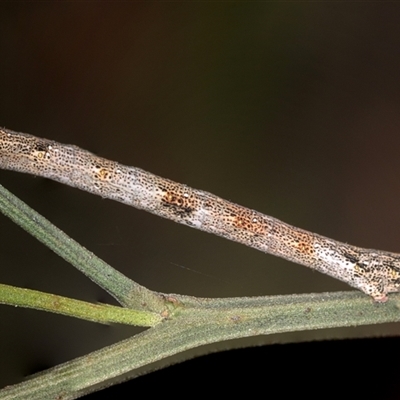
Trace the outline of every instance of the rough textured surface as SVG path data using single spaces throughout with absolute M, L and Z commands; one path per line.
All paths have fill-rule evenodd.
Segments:
M 274 218 L 222 199 L 210 193 L 190 188 L 186 186 L 152 174 L 135 167 L 129 167 L 97 156 L 76 146 L 60 144 L 56 142 L 0 128 L 0 168 L 43 176 L 106 198 L 110 198 L 192 227 L 206 231 L 312 268 L 341 280 L 373 297 L 375 301 L 386 301 L 388 293 L 398 291 L 400 287 L 400 254 L 363 249 L 326 238 L 289 225 Z

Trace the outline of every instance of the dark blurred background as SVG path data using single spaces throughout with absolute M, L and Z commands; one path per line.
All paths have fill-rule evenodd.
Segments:
M 400 3 L 291 3 L 57 2 L 51 3 L 7 2 L 0 4 L 0 124 L 6 128 L 77 145 L 95 153 L 207 191 L 311 231 L 360 246 L 400 252 L 399 238 L 400 102 Z M 349 290 L 345 284 L 300 266 L 125 206 L 40 178 L 0 170 L 0 182 L 76 240 L 134 280 L 154 290 L 207 297 L 246 296 Z M 0 386 L 18 382 L 27 374 L 64 362 L 132 335 L 140 330 L 117 326 L 103 326 L 35 311 L 1 306 Z M 95 302 L 116 302 L 93 283 L 4 217 L 0 217 L 1 282 Z M 337 330 L 302 332 L 254 339 L 232 345 L 300 342 L 324 339 L 393 336 L 400 332 L 397 324 Z M 309 355 L 320 354 L 323 344 L 295 346 L 263 347 L 267 363 L 289 363 L 297 348 Z M 384 367 L 400 344 L 392 338 L 364 342 L 366 350 L 375 347 Z M 350 346 L 335 341 L 333 353 L 350 359 Z M 231 352 L 240 370 L 243 352 Z M 184 367 L 196 377 L 196 366 L 191 362 Z M 232 364 L 220 357 L 220 370 Z

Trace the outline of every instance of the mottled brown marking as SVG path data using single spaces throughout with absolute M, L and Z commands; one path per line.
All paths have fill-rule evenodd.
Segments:
M 233 225 L 238 228 L 243 229 L 256 234 L 265 234 L 265 227 L 262 220 L 255 213 L 249 212 L 242 212 L 236 214 L 232 213 Z
M 187 209 L 191 209 L 191 202 L 186 198 L 179 194 L 177 194 L 169 191 L 164 194 L 164 195 L 162 199 L 163 202 L 169 204 L 167 205 L 172 205 L 180 208 Z
M 162 189 L 161 204 L 170 208 L 173 212 L 181 217 L 187 218 L 190 213 L 198 208 L 198 203 L 193 193 L 185 188 L 180 188 L 172 187 L 169 184 L 170 188 L 167 189 L 165 188 Z
M 297 234 L 293 234 L 293 244 L 298 250 L 298 251 L 304 255 L 309 256 L 313 256 L 315 252 L 314 247 L 314 239 L 312 236 L 304 234 L 305 233 L 301 233 Z
M 111 172 L 104 168 L 100 168 L 98 172 L 97 171 L 97 175 L 100 179 L 105 180 L 109 179 L 111 176 Z

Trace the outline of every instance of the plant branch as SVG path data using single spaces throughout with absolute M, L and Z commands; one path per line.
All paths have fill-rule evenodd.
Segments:
M 0 211 L 71 264 L 108 292 L 123 305 L 138 310 L 161 312 L 165 311 L 165 304 L 164 299 L 154 292 L 149 290 L 130 279 L 110 266 L 102 260 L 79 244 L 11 193 L 0 185 Z
M 178 353 L 207 344 L 232 339 L 283 332 L 400 321 L 400 295 L 393 295 L 385 305 L 373 304 L 369 298 L 357 292 L 338 292 L 332 293 L 248 298 L 208 299 L 193 298 L 186 296 L 176 296 L 176 300 L 184 305 L 171 319 L 131 338 L 48 370 L 20 384 L 8 387 L 0 391 L 1 399 L 37 400 L 45 398 L 54 398 L 73 399 L 103 387 L 111 385 L 135 375 L 137 369 Z
M 131 317 L 153 327 L 129 339 L 53 368 L 17 385 L 10 386 L 0 391 L 1 399 L 34 399 L 53 398 L 73 399 L 136 374 L 138 369 L 186 350 L 221 341 L 282 332 L 394 322 L 400 321 L 400 294 L 392 295 L 385 305 L 373 303 L 370 298 L 355 292 L 344 292 L 317 294 L 247 298 L 207 299 L 156 293 L 134 282 L 85 249 L 5 189 L 0 186 L 0 211 L 6 215 L 109 292 L 123 305 L 135 309 L 125 321 L 126 314 L 120 314 L 118 322 L 129 323 Z M 0 129 L 4 139 L 14 146 L 16 138 L 27 142 L 29 151 L 19 148 L 20 153 L 0 155 L 6 168 L 10 168 L 10 160 L 14 162 L 12 168 L 25 172 L 33 172 L 32 165 L 42 169 L 42 175 L 88 190 L 93 187 L 102 195 L 107 188 L 114 190 L 110 197 L 187 224 L 232 239 L 239 233 L 239 241 L 260 249 L 281 240 L 280 250 L 269 251 L 277 255 L 287 251 L 287 258 L 299 262 L 298 254 L 308 253 L 307 257 L 317 256 L 309 266 L 319 269 L 320 263 L 337 266 L 349 272 L 349 276 L 362 278 L 359 287 L 378 301 L 387 301 L 386 293 L 398 290 L 400 270 L 396 264 L 386 263 L 390 258 L 400 262 L 400 256 L 384 252 L 371 251 L 348 246 L 290 226 L 272 218 L 231 203 L 205 192 L 197 191 L 136 169 L 98 158 L 80 149 Z M 49 310 L 91 319 L 103 318 L 95 315 L 98 306 L 69 302 L 62 297 L 0 285 L 4 303 Z M 71 156 L 74 152 L 81 155 L 82 176 L 72 168 L 56 178 L 48 171 L 64 172 L 62 163 L 57 164 L 57 157 L 63 155 L 61 161 L 68 163 L 77 161 Z M 123 178 L 128 176 L 134 188 L 139 188 L 135 198 Z M 390 277 L 383 292 L 375 284 Z M 368 273 L 378 273 L 368 287 Z M 376 269 L 378 260 L 385 261 L 381 269 Z M 113 312 L 111 306 L 105 306 L 104 313 Z M 265 243 L 257 242 L 266 231 Z M 215 210 L 216 221 L 210 219 Z M 145 197 L 153 194 L 153 200 Z
M 94 322 L 107 324 L 116 323 L 147 327 L 156 325 L 162 321 L 161 315 L 147 311 L 140 311 L 104 304 L 95 304 L 68 298 L 61 296 L 37 291 L 29 289 L 15 287 L 3 284 L 0 284 L 0 303 L 15 306 L 19 306 L 41 310 L 78 318 Z

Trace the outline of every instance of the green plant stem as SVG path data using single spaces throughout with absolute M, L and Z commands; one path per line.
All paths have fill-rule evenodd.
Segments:
M 176 300 L 184 305 L 171 319 L 129 339 L 51 369 L 18 385 L 8 387 L 0 391 L 0 398 L 5 399 L 27 399 L 31 400 L 53 398 L 73 399 L 105 386 L 115 383 L 135 374 L 135 370 L 156 361 L 199 346 L 224 340 L 291 331 L 360 325 L 400 321 L 400 295 L 393 295 L 386 304 L 373 304 L 369 298 L 358 292 L 339 292 L 333 293 L 249 298 L 209 299 L 192 298 L 185 296 L 176 296 Z
M 74 317 L 98 323 L 118 323 L 146 327 L 153 326 L 162 321 L 162 317 L 158 314 L 146 311 L 140 311 L 104 304 L 95 304 L 51 294 L 41 292 L 29 289 L 19 288 L 7 285 L 0 284 L 0 303 L 10 305 L 36 309 Z
M 158 312 L 165 310 L 165 303 L 163 298 L 156 293 L 138 284 L 116 270 L 72 239 L 27 205 L 3 187 L 0 184 L 0 211 L 71 264 L 112 295 L 122 305 L 133 308 L 137 310 L 144 310 Z
M 147 368 L 153 363 L 189 349 L 230 339 L 284 332 L 394 322 L 400 321 L 400 294 L 391 295 L 385 304 L 373 303 L 370 298 L 359 292 L 344 292 L 317 294 L 247 298 L 207 299 L 155 293 L 130 280 L 86 250 L 6 190 L 0 186 L 0 210 L 108 291 L 123 304 L 138 310 L 147 310 L 156 313 L 145 314 L 156 324 L 162 316 L 165 321 L 129 339 L 50 369 L 23 382 L 0 390 L 0 399 L 27 399 L 31 400 L 53 398 L 73 399 L 100 388 L 133 376 L 138 373 L 138 369 Z M 59 296 L 30 293 L 14 288 L 9 293 L 8 303 L 29 306 L 37 301 L 36 308 L 46 309 L 45 302 L 53 302 L 52 311 L 58 307 L 67 313 L 70 306 L 79 310 L 74 313 L 87 313 L 79 303 L 65 305 Z M 140 314 L 135 313 L 132 318 L 139 318 Z M 24 297 L 32 295 L 28 302 Z M 2 287 L 6 294 L 8 289 Z M 109 311 L 112 306 L 106 306 Z

